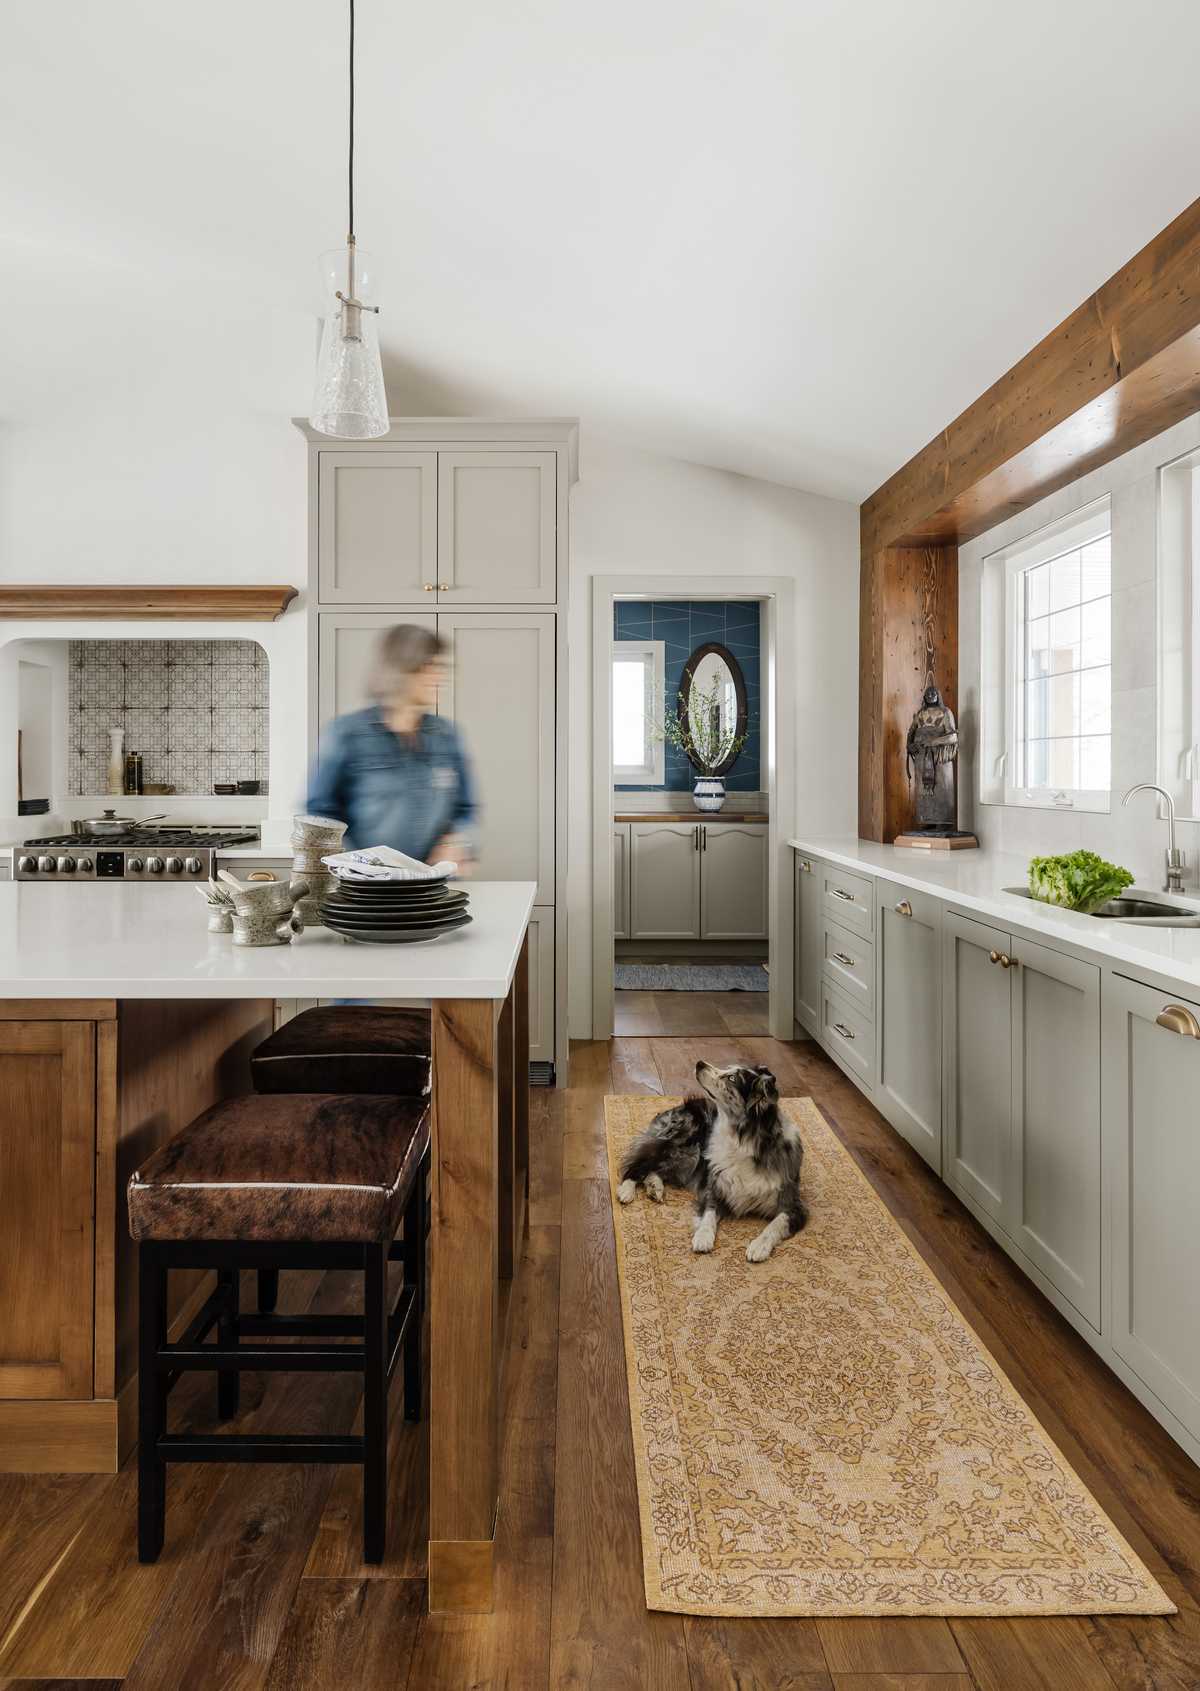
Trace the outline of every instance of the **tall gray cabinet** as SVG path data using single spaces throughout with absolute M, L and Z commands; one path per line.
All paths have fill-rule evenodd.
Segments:
M 298 423 L 309 440 L 310 466 L 311 750 L 326 720 L 366 703 L 365 677 L 370 652 L 381 630 L 399 621 L 437 628 L 452 649 L 452 675 L 438 708 L 462 727 L 481 793 L 480 878 L 532 880 L 538 885 L 531 933 L 531 1060 L 553 1064 L 560 1083 L 567 1074 L 566 953 L 566 637 L 569 584 L 569 493 L 577 474 L 577 423 L 572 419 L 516 421 L 393 418 L 389 436 L 370 442 L 333 441 Z

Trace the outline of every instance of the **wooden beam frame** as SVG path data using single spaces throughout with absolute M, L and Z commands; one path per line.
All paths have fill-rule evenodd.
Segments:
M 870 497 L 861 508 L 859 834 L 866 839 L 890 841 L 913 822 L 913 798 L 903 772 L 903 734 L 918 700 L 920 678 L 912 679 L 911 630 L 919 611 L 920 575 L 913 562 L 935 551 L 942 603 L 936 635 L 938 681 L 949 704 L 957 711 L 957 547 L 1200 409 L 1200 204 L 1198 199 Z

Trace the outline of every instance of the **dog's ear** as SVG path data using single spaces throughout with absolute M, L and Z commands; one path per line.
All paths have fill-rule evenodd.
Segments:
M 760 1065 L 756 1068 L 757 1078 L 753 1089 L 756 1097 L 769 1101 L 774 1101 L 778 1096 L 776 1077 L 767 1067 Z

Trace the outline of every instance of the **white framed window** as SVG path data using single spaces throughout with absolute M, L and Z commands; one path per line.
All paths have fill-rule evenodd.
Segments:
M 1111 521 L 1107 497 L 985 559 L 983 600 L 984 708 L 985 715 L 981 799 L 1008 805 L 1108 810 L 1111 786 Z
M 664 780 L 664 744 L 654 733 L 654 725 L 661 717 L 664 706 L 665 674 L 665 642 L 652 640 L 614 640 L 612 647 L 612 724 L 613 778 L 616 782 L 661 785 Z

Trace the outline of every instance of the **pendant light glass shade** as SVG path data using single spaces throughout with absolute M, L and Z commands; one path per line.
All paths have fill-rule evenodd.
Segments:
M 387 435 L 390 426 L 378 336 L 375 267 L 369 256 L 352 244 L 324 254 L 320 262 L 325 307 L 310 421 L 315 430 L 344 439 L 369 439 Z

